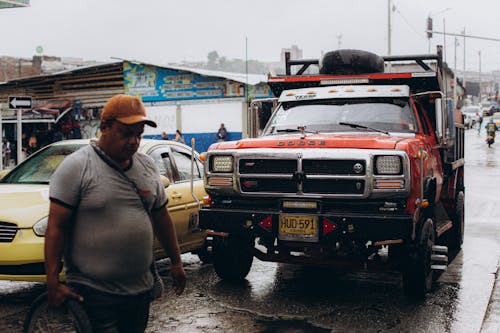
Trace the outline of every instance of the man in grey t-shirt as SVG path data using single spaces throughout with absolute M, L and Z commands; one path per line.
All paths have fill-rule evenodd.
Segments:
M 87 312 L 95 332 L 143 332 L 147 324 L 153 277 L 150 268 L 154 259 L 152 255 L 153 233 L 158 237 L 172 263 L 171 270 L 174 288 L 178 294 L 183 292 L 186 280 L 173 223 L 166 208 L 167 198 L 157 169 L 150 157 L 137 152 L 145 124 L 156 127 L 155 123 L 147 118 L 143 103 L 135 97 L 124 95 L 116 95 L 109 100 L 101 114 L 101 135 L 98 140 L 67 157 L 58 168 L 51 179 L 49 220 L 45 240 L 45 261 L 49 299 L 52 304 L 60 305 L 68 296 L 80 300 Z M 58 281 L 59 264 L 64 253 L 68 286 Z

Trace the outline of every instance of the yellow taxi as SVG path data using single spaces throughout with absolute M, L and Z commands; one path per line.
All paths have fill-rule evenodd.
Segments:
M 500 112 L 497 112 L 492 115 L 493 122 L 499 127 L 500 127 Z
M 49 207 L 49 181 L 51 176 L 65 157 L 88 144 L 90 140 L 68 140 L 52 144 L 37 152 L 9 172 L 0 174 L 0 209 L 0 280 L 45 281 L 44 262 L 44 235 L 46 230 Z M 206 195 L 203 184 L 203 165 L 198 154 L 185 145 L 174 141 L 158 140 L 142 140 L 139 150 L 151 157 L 159 168 L 169 201 L 167 206 L 175 225 L 178 241 L 182 253 L 190 252 L 197 253 L 202 261 L 209 259 L 205 244 L 206 232 L 199 229 L 198 214 L 200 203 Z M 157 260 L 166 256 L 159 242 L 155 240 L 154 252 Z

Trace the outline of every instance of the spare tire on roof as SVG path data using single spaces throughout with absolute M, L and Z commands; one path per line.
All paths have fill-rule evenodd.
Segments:
M 373 53 L 361 50 L 345 49 L 327 52 L 322 58 L 319 65 L 319 70 L 320 74 L 340 75 L 353 74 L 380 73 L 384 73 L 384 61 L 382 57 Z

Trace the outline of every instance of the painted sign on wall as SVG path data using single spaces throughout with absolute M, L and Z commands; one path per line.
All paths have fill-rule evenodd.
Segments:
M 214 98 L 245 98 L 244 84 L 222 78 L 216 77 L 204 76 L 189 72 L 131 63 L 126 61 L 124 63 L 124 71 L 125 93 L 131 95 L 140 96 L 144 102 L 187 100 L 205 99 Z M 271 92 L 266 84 L 250 87 L 251 94 L 265 97 L 271 96 Z

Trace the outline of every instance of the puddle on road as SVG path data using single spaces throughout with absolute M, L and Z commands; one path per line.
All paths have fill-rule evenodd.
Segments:
M 310 324 L 306 322 L 297 320 L 271 320 L 273 321 L 265 320 L 257 320 L 257 322 L 266 327 L 258 333 L 326 333 L 331 332 L 331 329 L 327 329 L 318 327 Z

